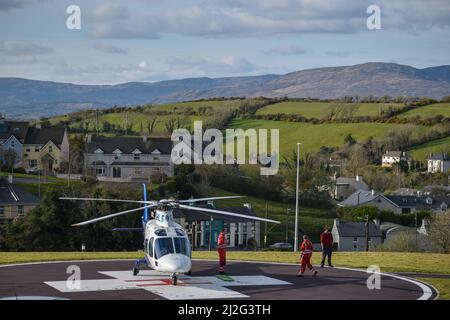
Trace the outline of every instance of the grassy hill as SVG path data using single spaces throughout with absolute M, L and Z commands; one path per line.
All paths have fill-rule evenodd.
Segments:
M 320 119 L 326 116 L 332 106 L 337 104 L 334 102 L 302 102 L 289 101 L 273 104 L 265 107 L 258 110 L 257 115 L 276 114 L 280 113 L 283 114 L 297 114 L 309 118 L 315 118 Z M 346 107 L 355 107 L 354 116 L 379 116 L 382 109 L 386 110 L 390 107 L 397 108 L 404 106 L 403 104 L 393 103 L 359 103 L 357 104 L 345 103 L 340 104 Z
M 431 153 L 446 153 L 444 152 L 450 153 L 450 137 L 445 138 L 431 141 L 421 145 L 415 147 L 409 150 L 408 152 L 412 155 L 413 159 L 423 160 Z
M 318 152 L 321 146 L 336 147 L 343 145 L 345 136 L 350 133 L 357 141 L 364 141 L 370 136 L 377 138 L 384 136 L 391 130 L 401 128 L 408 125 L 404 125 L 385 123 L 357 123 L 343 124 L 339 123 L 321 124 L 316 125 L 307 123 L 263 120 L 233 120 L 230 124 L 230 128 L 255 129 L 280 129 L 280 151 L 282 155 L 292 155 L 292 151 L 296 148 L 296 142 L 302 142 L 301 151 L 304 154 L 310 152 Z M 430 130 L 429 127 L 415 126 L 415 135 L 420 135 Z
M 410 110 L 400 115 L 399 117 L 403 117 L 407 118 L 412 117 L 419 116 L 424 119 L 438 115 L 442 115 L 445 117 L 450 117 L 450 103 L 435 103 L 437 104 L 433 104 L 415 108 L 415 109 Z

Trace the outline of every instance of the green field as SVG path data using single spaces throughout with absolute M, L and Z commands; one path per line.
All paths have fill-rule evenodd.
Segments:
M 309 118 L 314 118 L 321 119 L 325 117 L 330 110 L 331 106 L 337 104 L 332 102 L 295 102 L 290 101 L 273 104 L 265 107 L 258 110 L 256 114 L 258 115 L 277 114 L 297 114 Z M 381 108 L 387 110 L 389 106 L 396 108 L 403 106 L 403 104 L 389 103 L 360 103 L 355 105 L 349 103 L 343 104 L 347 107 L 353 106 L 357 107 L 353 115 L 356 116 L 379 116 Z
M 399 129 L 405 126 L 411 127 L 411 125 L 403 125 L 384 123 L 378 123 L 324 124 L 319 124 L 315 125 L 308 123 L 279 121 L 261 120 L 233 120 L 230 125 L 231 128 L 254 129 L 279 129 L 280 147 L 280 153 L 283 155 L 291 156 L 296 147 L 297 142 L 302 142 L 301 151 L 302 154 L 315 152 L 319 151 L 321 146 L 334 147 L 343 146 L 345 138 L 347 134 L 351 134 L 357 141 L 365 141 L 370 135 L 374 138 L 379 138 L 385 136 L 391 129 Z M 425 133 L 430 128 L 419 126 L 415 126 L 415 136 Z
M 450 103 L 435 103 L 437 104 L 433 104 L 415 108 L 404 113 L 399 116 L 407 118 L 412 117 L 419 116 L 423 119 L 424 119 L 438 115 L 442 115 L 445 117 L 450 117 Z
M 191 108 L 196 111 L 201 107 L 211 107 L 212 109 L 221 108 L 230 108 L 234 109 L 238 107 L 241 100 L 237 100 L 217 101 L 214 100 L 210 101 L 192 101 L 188 102 L 170 103 L 152 106 L 150 110 L 154 111 L 161 110 L 170 111 L 175 109 L 176 110 L 190 109 Z
M 420 160 L 425 160 L 427 156 L 431 153 L 435 154 L 440 153 L 450 153 L 450 136 L 445 138 L 431 141 L 421 145 L 414 147 L 407 152 L 415 159 Z

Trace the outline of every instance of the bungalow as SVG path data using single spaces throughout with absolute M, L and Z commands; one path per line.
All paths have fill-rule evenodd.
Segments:
M 366 247 L 366 222 L 354 222 L 342 221 L 339 219 L 335 219 L 332 231 L 333 239 L 335 244 L 334 245 L 338 251 L 365 251 Z M 369 248 L 377 245 L 383 243 L 383 235 L 380 226 L 370 221 L 369 226 L 369 231 L 368 236 Z
M 31 210 L 39 204 L 39 198 L 35 197 L 35 196 L 12 184 L 6 183 L 3 179 L 0 183 L 0 224 L 6 219 L 13 219 L 24 216 Z
M 153 181 L 163 179 L 165 176 L 170 177 L 174 175 L 174 166 L 171 160 L 172 142 L 169 138 L 130 137 L 100 137 L 88 135 L 86 145 L 85 164 L 89 171 L 100 180 L 121 182 L 140 181 Z
M 348 198 L 338 204 L 338 206 L 346 207 L 347 206 L 353 207 L 362 206 L 374 206 L 381 210 L 387 210 L 399 214 L 412 213 L 420 211 L 426 211 L 438 213 L 446 211 L 450 204 L 450 196 L 432 196 L 428 195 L 424 196 L 411 196 L 389 195 L 385 195 L 381 193 L 377 193 L 372 190 L 371 192 L 362 191 L 358 191 L 349 196 Z

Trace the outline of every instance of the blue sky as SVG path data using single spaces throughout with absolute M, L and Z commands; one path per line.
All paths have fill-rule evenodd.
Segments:
M 134 81 L 155 81 L 191 77 L 213 77 L 242 76 L 274 73 L 281 74 L 309 68 L 346 65 L 377 61 L 405 64 L 420 68 L 439 65 L 450 64 L 450 1 L 446 0 L 367 0 L 197 0 L 130 0 L 126 1 L 74 0 L 0 0 L 0 77 L 18 77 L 85 84 L 113 84 Z M 66 8 L 73 3 L 81 8 L 81 30 L 66 29 Z M 381 30 L 368 30 L 366 26 L 367 6 L 375 4 L 381 8 Z

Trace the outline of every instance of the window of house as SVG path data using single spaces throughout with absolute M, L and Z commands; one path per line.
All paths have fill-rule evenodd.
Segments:
M 140 160 L 140 154 L 139 153 L 135 153 L 134 156 L 134 160 Z
M 19 205 L 17 211 L 18 209 L 18 214 L 19 216 L 23 216 L 24 214 L 24 207 L 23 205 Z
M 356 251 L 357 251 L 358 248 L 357 245 L 353 245 L 353 250 Z
M 30 148 L 26 148 L 26 152 L 30 152 L 32 150 Z
M 5 208 L 2 206 L 0 206 L 0 217 L 3 217 L 5 212 Z
M 353 242 L 358 242 L 358 238 L 356 237 L 354 237 L 353 240 Z
M 368 242 L 371 243 L 372 241 L 371 237 L 368 237 Z
M 34 168 L 37 167 L 37 160 L 35 159 L 32 159 L 28 160 L 28 165 L 30 168 Z
M 142 168 L 134 168 L 134 174 L 137 175 L 141 175 L 142 173 Z
M 10 144 L 10 145 L 13 149 L 15 146 L 15 142 L 13 139 Z
M 153 156 L 153 160 L 155 161 L 159 161 L 160 159 L 160 157 L 158 156 Z
M 119 167 L 114 167 L 113 170 L 113 177 L 116 178 L 120 178 L 121 176 L 121 168 Z
M 37 145 L 35 148 L 35 152 L 39 152 L 40 150 L 40 149 Z
M 105 168 L 103 167 L 100 167 L 96 168 L 96 174 L 99 175 L 104 175 L 105 173 Z

